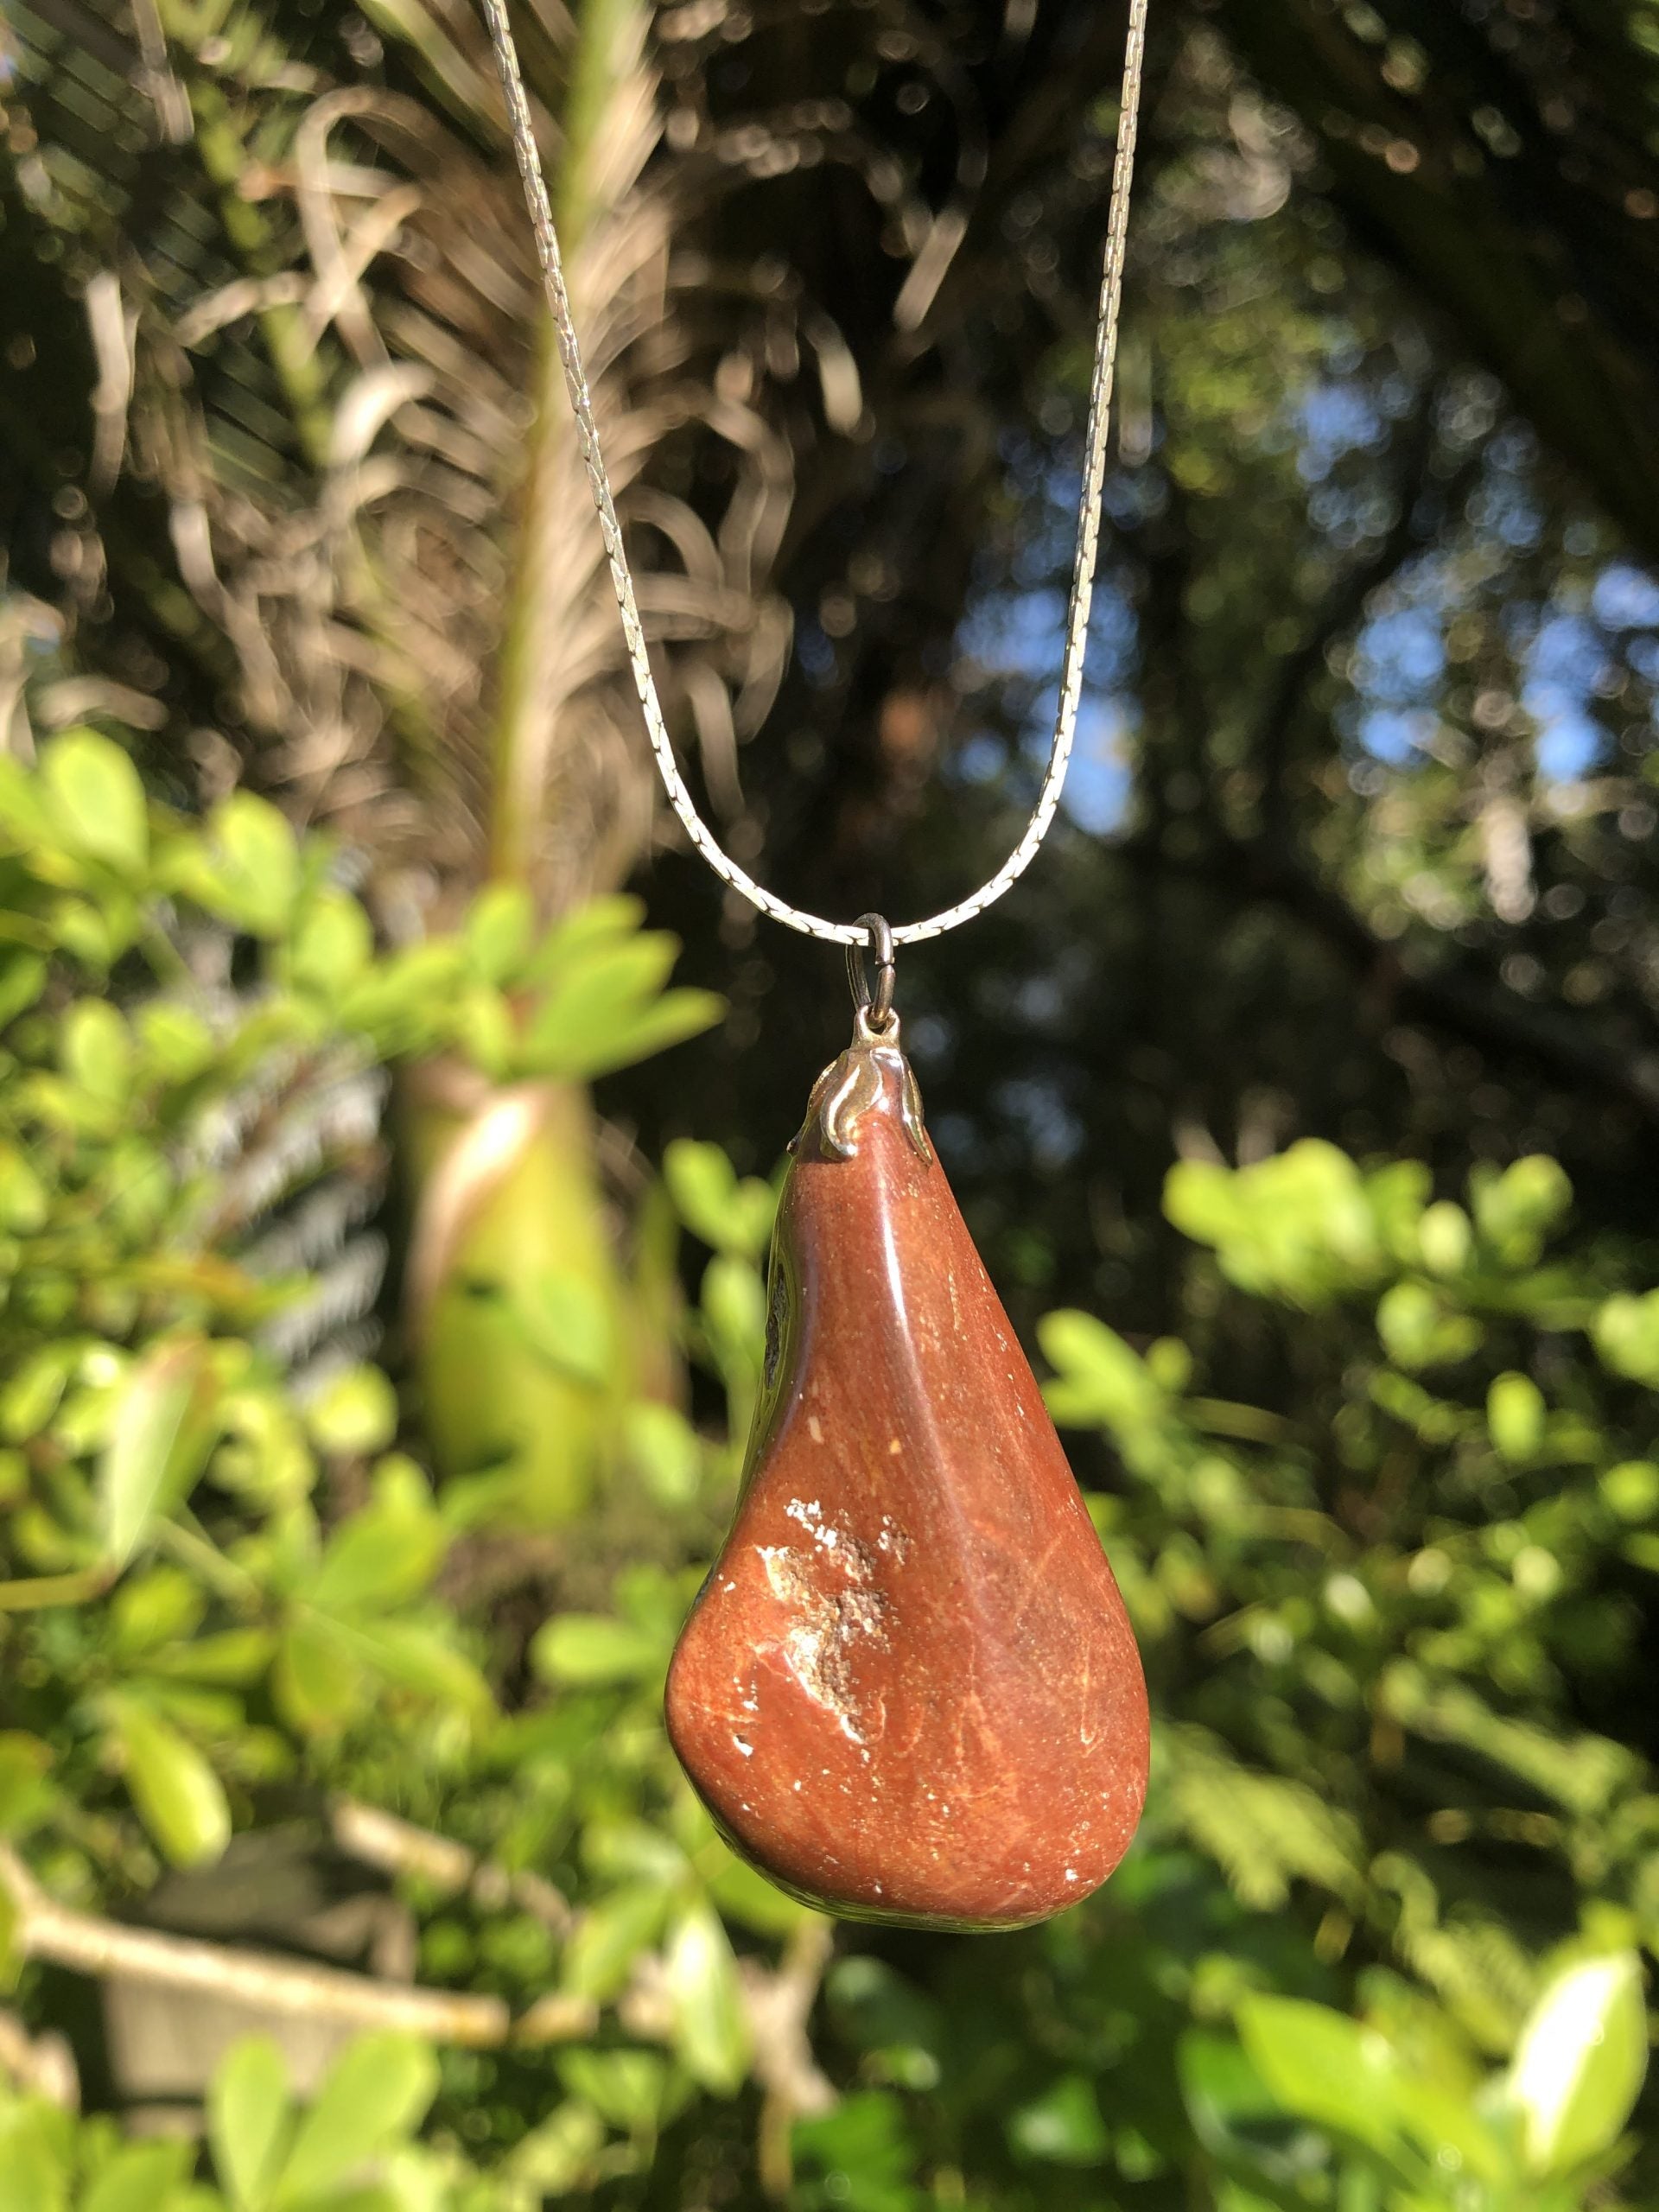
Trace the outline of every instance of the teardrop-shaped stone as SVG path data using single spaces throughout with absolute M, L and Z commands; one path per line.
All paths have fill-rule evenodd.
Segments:
M 1112 1872 L 1130 1841 L 1143 1804 L 1149 1738 L 1143 1675 L 1121 1598 L 1036 1384 L 928 1142 L 895 1025 L 879 1035 L 868 1029 L 818 1081 L 783 1191 L 771 1262 L 766 1370 L 734 1526 L 681 1637 L 667 1682 L 668 1732 L 690 1779 L 733 1846 L 782 1887 L 841 1915 L 966 1929 L 1011 1928 L 1039 1920 L 1090 1893 Z

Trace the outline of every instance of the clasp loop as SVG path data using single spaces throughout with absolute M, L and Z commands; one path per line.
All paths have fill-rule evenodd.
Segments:
M 894 1025 L 893 1005 L 895 975 L 895 957 L 893 931 L 884 917 L 873 912 L 859 916 L 856 925 L 867 932 L 867 946 L 854 943 L 847 950 L 849 979 L 860 1033 L 884 1033 Z M 874 964 L 875 978 L 873 990 L 865 971 L 866 947 Z

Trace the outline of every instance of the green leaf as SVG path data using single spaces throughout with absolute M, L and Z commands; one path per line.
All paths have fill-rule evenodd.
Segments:
M 1092 2082 L 1082 2075 L 1061 2076 L 1041 2097 L 1014 2109 L 1005 2123 L 1010 2145 L 1027 2158 L 1070 2167 L 1088 2167 L 1103 2164 L 1110 2147 L 1111 2137 L 1103 2120 Z
M 1636 1522 L 1649 1520 L 1659 1513 L 1659 1463 L 1649 1461 L 1626 1461 L 1609 1469 L 1600 1478 L 1600 1491 L 1609 1507 L 1621 1520 Z
M 9 753 L 0 752 L 0 833 L 12 849 L 41 855 L 61 841 L 62 827 L 43 796 L 37 766 L 33 770 Z
M 1241 2044 L 1235 2037 L 1202 2028 L 1191 2028 L 1181 2036 L 1177 2054 L 1179 2079 L 1183 2100 L 1195 2137 L 1206 2150 L 1224 2155 L 1236 2153 L 1244 2143 L 1259 2146 L 1265 2125 L 1282 2124 L 1282 2107 L 1274 2099 Z
M 1487 1418 L 1488 1430 L 1500 1455 L 1511 1465 L 1524 1465 L 1535 1457 L 1543 1441 L 1546 1424 L 1546 1405 L 1541 1392 L 1529 1376 L 1512 1371 L 1496 1377 L 1488 1391 Z
M 516 980 L 530 952 L 534 927 L 534 909 L 529 893 L 518 885 L 496 884 L 486 887 L 474 900 L 463 925 L 462 938 L 469 964 L 479 977 L 493 985 Z
M 776 1205 L 775 1193 L 767 1183 L 751 1178 L 740 1183 L 724 1152 L 716 1145 L 683 1139 L 670 1142 L 664 1157 L 664 1174 L 671 1198 L 683 1224 L 714 1249 L 757 1259 L 766 1248 Z
M 191 1338 L 155 1344 L 129 1371 L 120 1386 L 110 1440 L 101 1458 L 96 1483 L 100 1536 L 105 1556 L 117 1566 L 124 1566 L 157 1520 L 180 1504 L 202 1471 L 217 1433 L 217 1381 L 204 1344 Z
M 371 969 L 352 986 L 334 1011 L 338 1026 L 348 1032 L 360 1032 L 371 1038 L 384 1056 L 416 1048 L 447 1034 L 451 1001 L 463 973 L 458 948 L 448 940 L 412 944 Z
M 598 2113 L 585 2104 L 567 2101 L 534 2127 L 509 2154 L 504 2171 L 509 2187 L 531 2191 L 531 2202 L 566 2196 L 588 2184 L 593 2177 L 595 2158 L 606 2139 L 607 2130 Z
M 51 1808 L 54 1792 L 47 1778 L 54 1760 L 51 1747 L 39 1738 L 20 1731 L 0 1732 L 0 1834 L 17 1835 L 35 1823 Z
M 203 1685 L 245 1686 L 266 1673 L 276 1651 L 276 1637 L 270 1630 L 257 1626 L 193 1637 L 150 1656 L 146 1663 L 152 1679 L 162 1676 Z
M 41 1227 L 48 1215 L 48 1201 L 45 1183 L 20 1147 L 0 1142 L 0 1226 L 11 1232 L 29 1234 Z
M 1659 1289 L 1642 1296 L 1619 1295 L 1607 1300 L 1595 1316 L 1592 1327 L 1592 1340 L 1604 1364 L 1613 1373 L 1659 1389 Z
M 1500 2131 L 1491 2126 L 1465 2088 L 1403 2074 L 1396 2080 L 1394 2093 L 1401 2127 L 1441 2171 L 1459 2169 L 1490 2183 L 1513 2178 L 1514 2156 Z
M 216 2170 L 237 2212 L 263 2212 L 270 2200 L 291 2132 L 292 2111 L 286 2065 L 279 2047 L 266 2036 L 251 2036 L 234 2044 L 215 2073 L 207 2099 L 207 2131 Z
M 561 1986 L 603 2005 L 616 1997 L 629 1980 L 636 1960 L 658 1936 L 672 1902 L 672 1892 L 659 1881 L 648 1881 L 628 1885 L 593 1903 L 583 1913 L 565 1947 L 561 1967 Z
M 1213 1163 L 1185 1162 L 1172 1170 L 1166 1184 L 1165 1209 L 1174 1224 L 1198 1241 L 1214 1245 L 1224 1273 L 1241 1287 L 1316 1312 L 1337 1296 L 1381 1280 L 1388 1270 L 1382 1230 L 1396 1236 L 1402 1227 L 1402 1191 L 1385 1179 L 1366 1180 L 1346 1154 L 1322 1141 L 1304 1138 L 1282 1154 L 1232 1172 Z
M 1412 1371 L 1460 1361 L 1478 1348 L 1483 1336 L 1479 1324 L 1470 1317 L 1450 1310 L 1431 1289 L 1418 1281 L 1406 1281 L 1392 1285 L 1379 1302 L 1376 1316 L 1378 1333 L 1390 1357 L 1400 1366 Z
M 1217 1161 L 1183 1160 L 1170 1170 L 1164 1186 L 1163 1208 L 1172 1224 L 1194 1241 L 1217 1247 L 1236 1230 L 1243 1217 L 1233 1173 Z
M 595 1687 L 636 1681 L 653 1676 L 664 1665 L 668 1654 L 659 1636 L 609 1616 L 567 1613 L 555 1616 L 537 1632 L 531 1647 L 531 1665 L 548 1681 L 571 1687 Z
M 36 2101 L 0 2104 L 0 2173 L 5 2183 L 4 2212 L 67 2212 L 70 2172 L 73 2152 L 68 2116 Z
M 704 1903 L 686 1910 L 670 1935 L 664 1955 L 664 1979 L 672 2012 L 674 2048 L 687 2072 L 705 2088 L 722 2096 L 734 2094 L 747 2075 L 752 2055 L 751 2034 L 734 1955 L 719 1916 Z
M 321 1611 L 346 1614 L 387 1611 L 404 1603 L 427 1587 L 443 1557 L 448 1540 L 445 1524 L 433 1505 L 425 1478 L 413 1462 L 396 1454 L 376 1468 L 372 1501 L 340 1525 L 332 1536 L 304 1593 Z
M 128 1790 L 145 1826 L 172 1864 L 187 1867 L 218 1859 L 232 1833 L 230 1813 L 221 1783 L 203 1755 L 164 1719 L 133 1697 L 118 1693 L 105 1701 L 112 1733 L 123 1754 Z
M 719 995 L 698 988 L 679 988 L 666 992 L 645 1008 L 618 1020 L 579 1051 L 567 1047 L 560 1053 L 558 1071 L 573 1079 L 588 1080 L 639 1063 L 715 1026 L 725 1016 L 726 1002 Z
M 863 2055 L 880 2054 L 889 2072 L 895 2055 L 905 2054 L 909 2061 L 907 2070 L 920 2086 L 931 2086 L 940 2076 L 939 2054 L 944 2048 L 948 2031 L 943 2009 L 923 1990 L 889 1965 L 866 1953 L 842 1957 L 833 1964 L 825 1983 L 830 2017 L 839 2036 Z M 931 2072 L 931 2082 L 921 2081 Z
M 695 1502 L 701 1484 L 702 1447 L 696 1430 L 675 1408 L 653 1402 L 639 1402 L 628 1407 L 624 1416 L 624 1450 L 652 1500 L 667 1509 L 684 1508 Z
M 715 1846 L 713 1842 L 698 1853 L 698 1866 L 709 1895 L 726 1920 L 765 1936 L 775 1938 L 791 1936 L 813 1916 L 812 1910 L 774 1886 L 772 1883 L 721 1845 L 719 1857 L 710 1866 Z
M 655 2052 L 636 2050 L 572 2050 L 561 2055 L 557 2071 L 566 2088 L 614 2126 L 634 2133 L 654 2130 L 668 2114 L 674 2094 L 668 2061 Z
M 325 887 L 315 892 L 305 903 L 287 954 L 288 973 L 296 985 L 322 995 L 336 994 L 358 979 L 368 967 L 373 956 L 373 937 L 369 919 L 359 902 L 345 893 Z
M 214 810 L 209 832 L 215 855 L 215 880 L 225 912 L 257 935 L 276 936 L 287 927 L 299 888 L 299 856 L 294 832 L 284 817 L 271 804 L 244 791 L 233 793 Z
M 387 1680 L 448 1708 L 457 1714 L 482 1719 L 493 1710 L 493 1700 L 487 1681 L 467 1657 L 454 1647 L 444 1630 L 434 1623 L 395 1619 L 358 1620 L 348 1630 L 353 1646 Z
M 534 948 L 528 966 L 528 980 L 539 984 L 556 983 L 562 974 L 575 970 L 596 948 L 613 941 L 632 937 L 639 928 L 646 913 L 643 900 L 630 893 L 612 893 L 597 897 L 566 914 L 550 928 Z
M 185 1084 L 201 1074 L 213 1060 L 216 1046 L 213 1031 L 200 1015 L 189 1007 L 168 1001 L 154 1001 L 137 1011 L 135 1026 L 143 1058 L 168 1084 Z
M 1046 1315 L 1038 1324 L 1038 1338 L 1045 1356 L 1058 1372 L 1058 1379 L 1046 1388 L 1045 1395 L 1055 1421 L 1070 1425 L 1103 1424 L 1117 1430 L 1161 1420 L 1166 1410 L 1166 1395 L 1137 1354 L 1114 1332 L 1093 1316 L 1076 1310 L 1060 1310 Z
M 359 2166 L 418 2126 L 438 2088 L 438 2066 L 429 2047 L 403 2034 L 387 2031 L 367 2034 L 353 2044 L 331 2071 L 315 2101 L 302 2121 L 272 2201 L 275 2206 L 289 2206 L 341 2182 Z
M 1606 2152 L 1618 2138 L 1630 2117 L 1647 2070 L 1648 2041 L 1640 1961 L 1632 1951 L 1573 1965 L 1548 1986 L 1522 2028 L 1505 2087 L 1505 2101 L 1521 2114 L 1523 2152 L 1529 2169 L 1537 2175 L 1563 2174 Z
M 1565 1173 L 1554 1159 L 1531 1154 L 1516 1161 L 1497 1177 L 1478 1174 L 1471 1177 L 1471 1193 L 1476 1223 L 1483 1237 L 1497 1249 L 1501 1255 L 1514 1263 L 1527 1264 L 1536 1256 L 1548 1233 L 1563 1219 L 1572 1205 L 1572 1187 Z
M 526 1031 L 526 1046 L 550 1071 L 571 1072 L 592 1051 L 603 1051 L 611 1034 L 662 989 L 678 953 L 678 941 L 666 932 L 649 931 L 595 943 L 570 960 L 558 973 L 530 1020 Z
M 35 955 L 14 949 L 8 949 L 0 958 L 0 1031 L 35 1002 L 43 988 L 48 970 L 46 960 Z
M 92 730 L 67 731 L 41 749 L 40 778 L 67 842 L 75 849 L 130 878 L 143 873 L 149 850 L 148 814 L 142 783 L 130 760 L 120 747 Z
M 603 1295 L 593 1281 L 577 1271 L 544 1270 L 511 1302 L 510 1313 L 534 1351 L 563 1374 L 592 1388 L 603 1389 L 610 1382 L 616 1354 L 613 1318 Z
M 933 2200 L 908 2186 L 918 2163 L 918 2152 L 908 2133 L 904 2107 L 895 2095 L 866 2090 L 848 2095 L 830 2113 L 798 2122 L 793 2131 L 793 2145 L 799 2157 L 823 2171 L 834 2190 L 833 2199 L 855 2207 L 858 2212 L 921 2212 Z
M 724 1366 L 737 1364 L 758 1369 L 764 1341 L 766 1310 L 765 1282 L 753 1262 L 729 1253 L 717 1253 L 702 1274 L 700 1305 L 717 1354 Z
M 366 1694 L 362 1666 L 336 1631 L 311 1611 L 296 1612 L 283 1631 L 273 1665 L 271 1688 L 279 1712 L 293 1728 L 303 1735 L 327 1735 L 343 1728 L 361 1708 Z
M 376 1367 L 362 1363 L 334 1375 L 304 1408 L 305 1427 L 321 1450 L 334 1455 L 363 1455 L 385 1449 L 396 1433 L 398 1416 L 396 1394 L 387 1376 Z
M 79 1356 L 79 1347 L 71 1342 L 48 1344 L 23 1362 L 0 1391 L 0 1434 L 11 1443 L 24 1443 L 41 1433 L 54 1416 Z
M 1462 1208 L 1447 1200 L 1430 1205 L 1422 1214 L 1418 1228 L 1420 1249 L 1424 1264 L 1430 1272 L 1441 1278 L 1452 1278 L 1465 1272 L 1473 1248 L 1473 1231 L 1468 1217 Z
M 1325 2007 L 1300 1999 L 1252 1994 L 1241 2002 L 1235 2015 L 1243 2047 L 1266 2087 L 1287 2111 L 1313 2125 L 1357 2139 L 1386 2156 L 1398 2152 L 1400 2134 L 1394 2095 L 1397 2063 L 1385 2038 Z
M 124 1662 L 181 1637 L 189 1635 L 201 1620 L 207 1600 L 200 1587 L 178 1567 L 162 1564 L 129 1578 L 116 1592 L 109 1608 L 113 1647 Z
M 475 1067 L 496 1082 L 505 1081 L 515 1070 L 518 1059 L 518 1031 L 512 1005 L 504 991 L 476 982 L 461 991 L 452 1010 L 452 1027 L 456 1046 Z
M 168 2212 L 194 2163 L 191 2145 L 175 2140 L 126 2145 L 118 2150 L 80 2196 L 79 2212 Z
M 67 896 L 54 903 L 50 918 L 50 926 L 59 948 L 94 976 L 101 977 L 106 973 L 120 949 L 115 931 L 105 914 L 88 902 Z
M 132 1045 L 126 1024 L 113 1007 L 100 1000 L 86 999 L 77 1001 L 66 1014 L 60 1034 L 60 1065 L 66 1077 L 101 1103 L 118 1108 L 127 1098 L 130 1085 Z

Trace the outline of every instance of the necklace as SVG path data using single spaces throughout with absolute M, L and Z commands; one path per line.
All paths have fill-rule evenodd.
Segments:
M 814 1084 L 781 1194 L 769 1270 L 764 1371 L 734 1525 L 683 1628 L 670 1670 L 665 1710 L 671 1740 L 693 1785 L 731 1845 L 782 1888 L 842 1916 L 969 1930 L 1025 1926 L 1082 1898 L 1106 1879 L 1129 1844 L 1144 1801 L 1148 1735 L 1145 1682 L 1122 1599 L 1035 1382 L 934 1155 L 893 1007 L 894 948 L 941 935 L 983 912 L 1026 871 L 1053 822 L 1074 741 L 1094 580 L 1145 40 L 1147 0 L 1131 0 L 1057 722 L 1043 785 L 1026 830 L 1001 870 L 957 906 L 895 929 L 873 913 L 843 924 L 797 910 L 762 887 L 724 852 L 698 813 L 672 754 L 598 435 L 505 0 L 484 0 L 565 377 L 648 735 L 670 800 L 692 843 L 721 879 L 784 926 L 846 948 L 855 1014 L 852 1043 Z

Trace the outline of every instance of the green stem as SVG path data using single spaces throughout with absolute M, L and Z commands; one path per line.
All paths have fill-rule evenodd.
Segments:
M 107 1563 L 97 1567 L 68 1573 L 0 1582 L 0 1612 L 20 1612 L 85 1603 L 105 1593 L 114 1577 Z
M 206 1534 L 188 1510 L 182 1510 L 178 1516 L 161 1523 L 156 1531 L 157 1545 L 198 1574 L 227 1600 L 243 1610 L 262 1610 L 264 1595 L 257 1580 L 226 1557 Z

